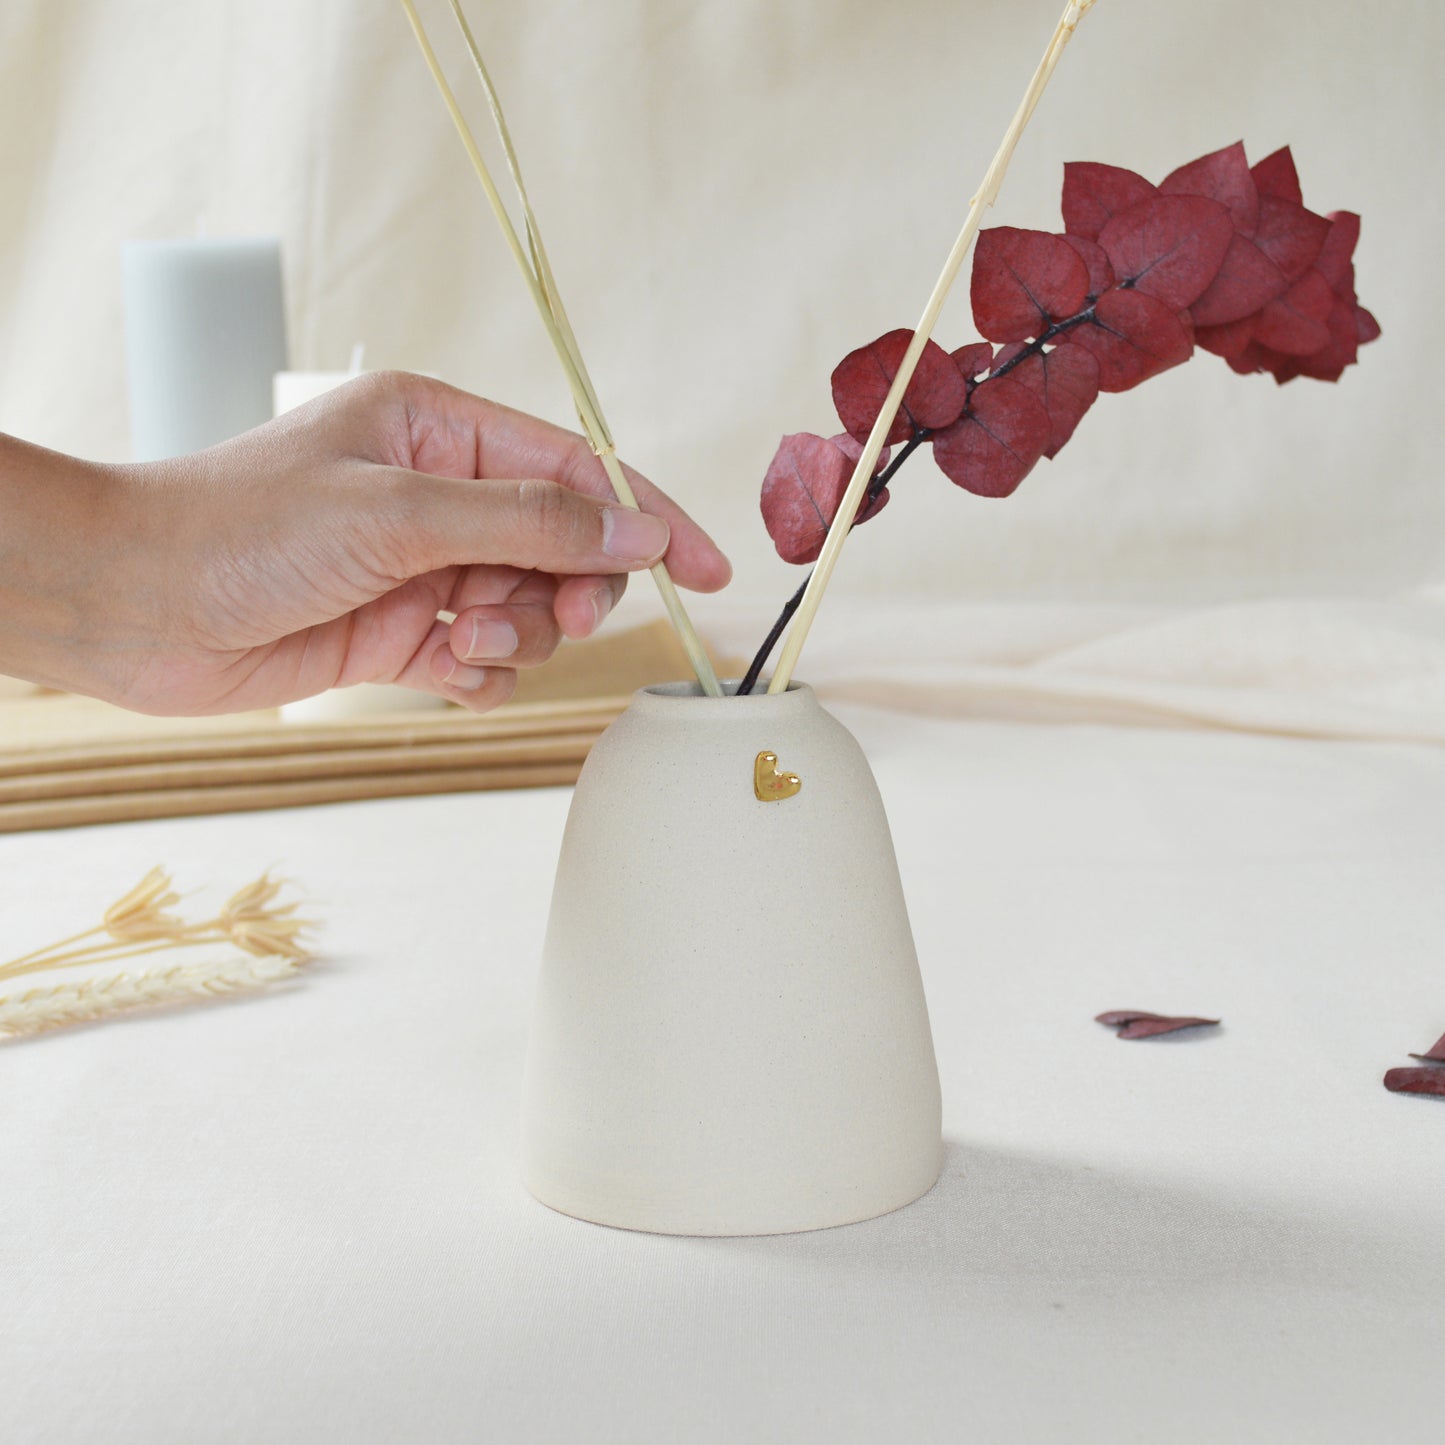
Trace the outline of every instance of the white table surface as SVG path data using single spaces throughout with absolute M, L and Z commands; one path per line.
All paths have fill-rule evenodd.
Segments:
M 519 1077 L 565 789 L 415 800 L 0 838 L 5 957 L 84 924 L 155 861 L 219 895 L 276 861 L 304 883 L 325 923 L 325 959 L 282 994 L 98 1026 L 0 1048 L 0 1433 L 7 1442 L 750 1442 L 980 1441 L 1363 1442 L 1438 1432 L 1445 1318 L 1445 1102 L 1388 1095 L 1379 1077 L 1445 1030 L 1445 750 L 1410 745 L 1302 741 L 1212 732 L 947 721 L 838 706 L 871 757 L 891 813 L 932 1013 L 943 1086 L 947 1165 L 933 1193 L 892 1217 L 814 1234 L 729 1240 L 656 1237 L 597 1227 L 554 1214 L 527 1196 L 514 1174 Z M 1222 1015 L 1222 1031 L 1168 1041 L 1120 1043 L 1091 1016 L 1121 1006 Z

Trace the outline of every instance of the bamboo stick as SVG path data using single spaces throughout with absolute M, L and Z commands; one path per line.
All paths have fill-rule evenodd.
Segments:
M 1095 0 L 1070 0 L 977 192 L 972 196 L 965 223 L 949 254 L 858 461 L 784 643 L 768 691 L 775 694 L 786 690 L 818 609 L 906 389 L 946 299 L 982 221 L 984 211 L 993 205 L 1018 141 L 1080 19 L 1091 8 Z
M 114 794 L 96 798 L 75 798 L 0 806 L 0 833 L 83 826 L 104 823 L 306 806 L 382 798 L 567 785 L 575 782 L 582 766 L 579 762 L 543 762 L 463 769 L 441 769 L 408 774 L 377 775 L 231 787 L 200 788 Z
M 530 262 L 485 161 L 440 66 L 412 0 L 401 0 L 421 53 L 526 284 L 567 379 L 581 423 L 620 503 L 634 510 L 641 510 L 616 454 L 616 449 L 570 326 L 561 307 L 520 176 L 520 169 L 501 115 L 500 105 L 471 33 L 461 16 L 462 28 L 482 80 L 522 202 L 535 259 Z M 722 696 L 715 672 L 663 561 L 649 569 L 704 694 Z

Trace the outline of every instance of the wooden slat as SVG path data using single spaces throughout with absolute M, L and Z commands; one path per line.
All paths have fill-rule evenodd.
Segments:
M 277 724 L 266 729 L 168 738 L 124 739 L 51 748 L 30 748 L 0 753 L 0 780 L 88 769 L 147 765 L 162 759 L 180 762 L 324 754 L 331 751 L 396 749 L 602 731 L 626 706 L 626 697 L 505 708 L 482 716 L 452 712 L 399 715 L 387 721 L 371 719 L 343 725 L 307 725 Z
M 240 786 L 326 778 L 406 774 L 538 763 L 582 762 L 601 728 L 540 737 L 533 735 L 426 744 L 405 747 L 337 748 L 317 753 L 274 754 L 55 770 L 31 776 L 0 778 L 0 806 L 63 798 L 149 791 Z
M 569 784 L 575 780 L 593 742 L 624 709 L 634 688 L 688 673 L 687 661 L 665 620 L 564 647 L 550 666 L 523 674 L 518 701 L 479 717 L 457 708 L 362 716 L 351 720 L 310 723 L 282 722 L 274 711 L 226 717 L 168 719 L 136 716 L 88 698 L 43 695 L 0 703 L 0 832 L 458 791 Z
M 358 800 L 444 793 L 566 785 L 575 782 L 582 765 L 578 762 L 541 762 L 466 769 L 442 769 L 403 774 L 374 775 L 228 787 L 181 789 L 112 794 L 101 797 L 70 798 L 0 806 L 0 833 L 81 826 L 92 824 L 306 806 Z

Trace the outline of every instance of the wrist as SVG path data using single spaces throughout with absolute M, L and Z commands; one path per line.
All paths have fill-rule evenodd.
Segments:
M 69 690 L 96 691 L 86 659 L 94 649 L 96 610 L 94 599 L 105 591 L 101 573 L 116 543 L 105 541 L 113 469 L 73 458 L 0 435 L 0 672 L 48 686 Z

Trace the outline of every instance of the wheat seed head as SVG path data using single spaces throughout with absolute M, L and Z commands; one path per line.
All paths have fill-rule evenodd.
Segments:
M 177 915 L 165 911 L 180 901 L 180 895 L 173 890 L 171 875 L 158 865 L 149 870 L 143 879 L 103 914 L 103 926 L 110 935 L 120 941 L 131 942 L 176 938 L 185 931 L 186 925 Z

